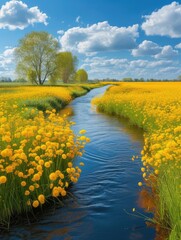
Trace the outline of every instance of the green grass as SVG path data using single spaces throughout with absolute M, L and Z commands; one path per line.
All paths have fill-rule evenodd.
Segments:
M 177 240 L 181 239 L 181 207 L 180 201 L 181 199 L 181 186 L 180 169 L 176 168 L 174 168 L 172 163 L 169 163 L 169 164 L 161 166 L 160 170 L 160 174 L 158 178 L 158 193 L 160 201 L 159 202 L 159 221 L 162 223 L 160 224 L 167 227 L 171 230 L 170 233 L 169 240 L 173 240 L 171 239 Z

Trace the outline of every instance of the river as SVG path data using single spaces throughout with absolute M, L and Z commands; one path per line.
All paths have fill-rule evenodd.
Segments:
M 73 127 L 76 133 L 83 128 L 87 130 L 86 136 L 90 137 L 91 141 L 85 148 L 85 153 L 81 159 L 85 164 L 80 178 L 77 184 L 73 185 L 69 192 L 74 196 L 64 201 L 64 206 L 54 210 L 49 209 L 39 217 L 38 221 L 32 224 L 22 224 L 11 228 L 9 233 L 0 234 L 0 239 L 17 240 L 28 240 L 32 239 L 37 240 L 133 240 L 153 240 L 155 236 L 155 231 L 151 228 L 147 228 L 143 218 L 131 215 L 133 207 L 139 212 L 144 214 L 143 210 L 139 208 L 138 197 L 140 189 L 137 184 L 141 179 L 140 167 L 141 165 L 140 160 L 131 161 L 132 155 L 139 155 L 143 144 L 143 133 L 138 129 L 129 125 L 127 121 L 123 120 L 97 112 L 95 108 L 90 104 L 92 98 L 100 94 L 103 94 L 107 87 L 103 87 L 91 91 L 86 95 L 74 100 L 65 110 L 72 110 L 71 121 L 77 122 Z

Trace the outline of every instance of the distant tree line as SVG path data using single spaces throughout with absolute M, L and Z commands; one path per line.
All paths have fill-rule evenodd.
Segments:
M 131 78 L 127 77 L 129 78 L 124 78 L 120 80 L 116 79 L 107 78 L 105 79 L 93 79 L 88 81 L 91 82 L 95 82 L 93 83 L 102 82 L 177 82 L 181 81 L 181 76 L 179 80 L 179 76 L 178 79 L 167 79 L 159 80 L 161 79 L 156 79 L 150 78 L 152 79 L 136 78 Z
M 119 81 L 124 82 L 176 82 L 181 80 L 177 79 L 161 79 L 163 80 L 159 79 L 156 79 L 152 78 L 148 79 L 140 78 L 133 78 L 127 77 L 129 78 L 124 78 Z
M 12 82 L 12 79 L 9 77 L 2 77 L 4 76 L 0 77 L 0 82 Z
M 180 78 L 176 79 L 161 79 L 163 80 L 151 78 L 150 79 L 138 78 L 124 78 L 121 80 L 119 81 L 128 82 L 177 82 L 181 80 L 181 78 L 179 79 Z

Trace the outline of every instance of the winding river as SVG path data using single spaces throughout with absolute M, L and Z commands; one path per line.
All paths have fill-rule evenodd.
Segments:
M 138 196 L 140 189 L 136 184 L 141 180 L 140 165 L 140 160 L 132 162 L 131 157 L 139 154 L 143 145 L 143 133 L 138 129 L 131 127 L 127 122 L 111 116 L 96 112 L 96 110 L 90 103 L 92 98 L 100 94 L 103 94 L 107 87 L 95 89 L 84 96 L 76 99 L 63 111 L 73 111 L 70 120 L 77 122 L 73 127 L 77 133 L 80 129 L 87 129 L 87 135 L 92 141 L 86 145 L 85 153 L 81 159 L 85 164 L 80 178 L 78 183 L 72 186 L 70 191 L 74 198 L 68 198 L 64 203 L 64 208 L 60 207 L 55 210 L 49 209 L 39 218 L 37 222 L 30 225 L 24 224 L 11 228 L 11 232 L 4 234 L 0 234 L 0 239 L 7 240 L 28 240 L 32 239 L 37 240 L 128 240 L 153 240 L 156 232 L 151 228 L 147 228 L 143 218 L 132 215 L 132 208 L 136 208 L 139 212 L 144 214 L 142 209 L 139 208 L 138 201 Z

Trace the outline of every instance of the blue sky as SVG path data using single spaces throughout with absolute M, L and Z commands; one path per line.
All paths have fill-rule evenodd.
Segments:
M 79 68 L 86 68 L 90 79 L 101 78 L 115 78 L 120 79 L 125 77 L 142 78 L 173 79 L 181 75 L 181 3 L 177 1 L 157 0 L 113 0 L 83 0 L 24 0 L 20 1 L 16 0 L 1 0 L 0 5 L 0 76 L 9 76 L 15 79 L 15 61 L 13 58 L 13 52 L 18 45 L 18 41 L 27 33 L 34 31 L 47 31 L 60 41 L 61 51 L 71 51 L 79 58 Z

